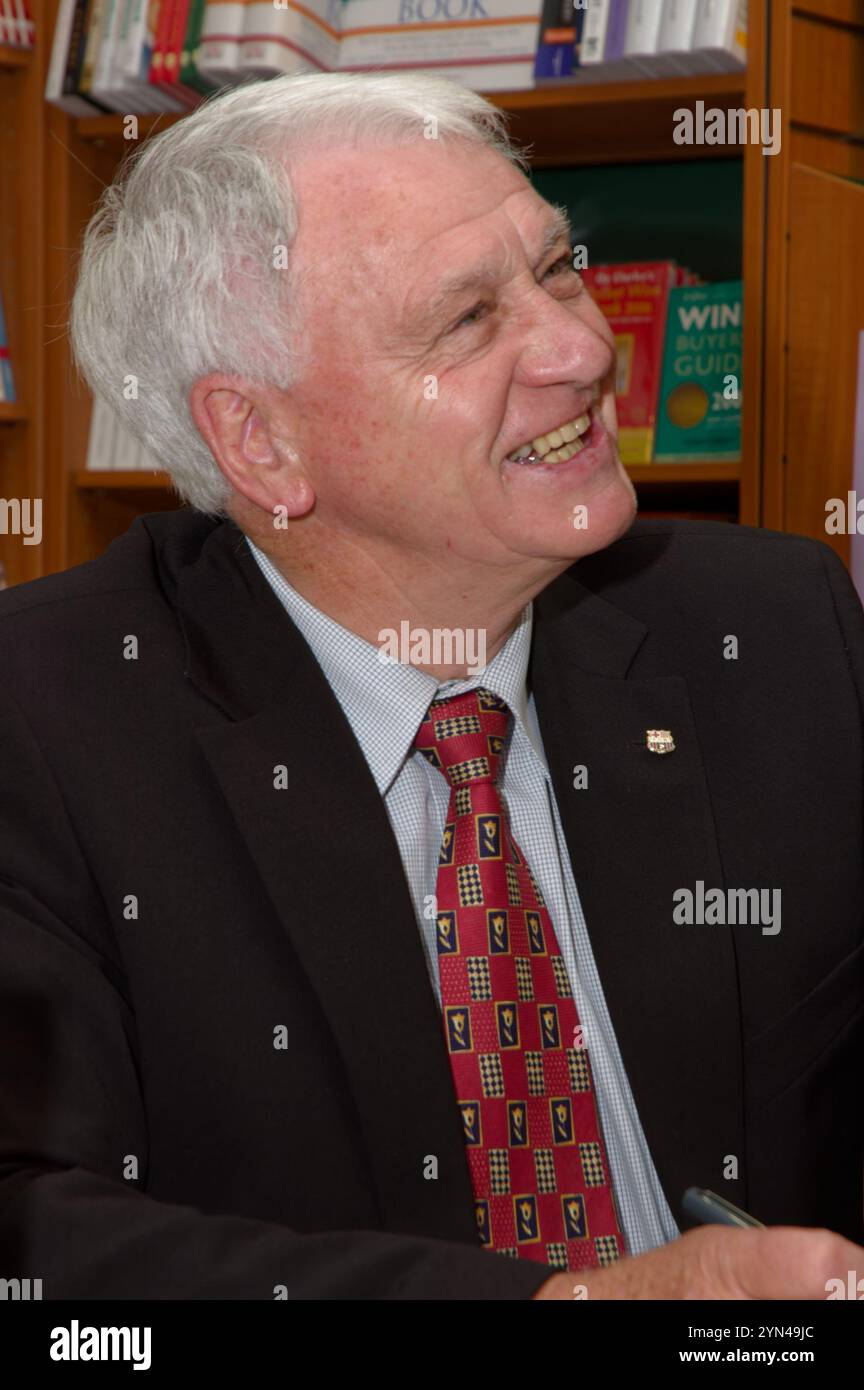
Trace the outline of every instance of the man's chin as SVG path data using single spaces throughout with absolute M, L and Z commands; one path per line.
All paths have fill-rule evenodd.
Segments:
M 563 545 L 562 559 L 566 556 L 575 560 L 611 545 L 628 531 L 636 517 L 638 509 L 638 500 L 632 480 L 618 458 L 616 449 L 615 466 L 604 476 L 595 477 L 593 486 L 582 494 L 580 501 L 573 505 L 565 528 L 556 528 L 556 539 Z

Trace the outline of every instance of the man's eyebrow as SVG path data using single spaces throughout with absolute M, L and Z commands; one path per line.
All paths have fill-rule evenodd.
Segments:
M 500 272 L 500 262 L 489 259 L 479 263 L 469 271 L 446 279 L 431 297 L 423 303 L 419 316 L 424 324 L 437 319 L 447 308 L 452 301 L 472 291 L 487 287 L 497 279 Z M 545 226 L 536 261 L 536 267 L 540 266 L 549 253 L 562 242 L 572 243 L 573 229 L 565 209 L 555 207 L 551 218 Z

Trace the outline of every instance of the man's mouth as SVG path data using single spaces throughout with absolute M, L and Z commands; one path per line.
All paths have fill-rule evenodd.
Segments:
M 508 460 L 512 462 L 527 465 L 541 462 L 546 464 L 566 461 L 572 458 L 585 447 L 583 438 L 591 428 L 592 415 L 590 411 L 563 423 L 546 434 L 538 436 L 522 445 L 507 456 Z

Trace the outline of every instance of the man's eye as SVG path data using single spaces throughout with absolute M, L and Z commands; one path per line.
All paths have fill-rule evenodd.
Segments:
M 473 323 L 478 321 L 481 316 L 485 313 L 487 307 L 486 304 L 481 302 L 476 305 L 458 320 L 452 327 L 451 332 L 464 326 L 469 326 Z
M 545 278 L 554 272 L 557 274 L 563 271 L 573 271 L 572 257 L 572 253 L 567 253 L 561 257 L 548 268 L 544 275 Z

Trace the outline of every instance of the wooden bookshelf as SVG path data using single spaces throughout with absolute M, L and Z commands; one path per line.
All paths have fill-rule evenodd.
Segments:
M 839 176 L 864 179 L 864 133 L 859 72 L 864 71 L 864 0 L 773 0 L 769 16 L 765 0 L 750 0 L 747 72 L 609 83 L 590 82 L 495 94 L 491 99 L 507 112 L 515 139 L 528 146 L 537 169 L 648 165 L 737 159 L 743 179 L 744 356 L 742 458 L 735 464 L 648 465 L 630 470 L 644 510 L 654 513 L 715 515 L 783 528 L 792 514 L 796 529 L 819 533 L 814 508 L 827 462 L 824 451 L 810 451 L 806 508 L 790 509 L 794 467 L 805 469 L 797 439 L 810 441 L 805 425 L 791 426 L 798 404 L 789 394 L 785 359 L 788 334 L 807 321 L 792 281 L 798 262 L 789 252 L 791 200 L 812 207 L 791 174 L 796 161 Z M 122 116 L 69 117 L 42 101 L 58 0 L 33 0 L 38 45 L 32 55 L 0 47 L 0 270 L 19 402 L 0 408 L 0 494 L 43 497 L 43 545 L 25 547 L 0 534 L 0 554 L 11 582 L 72 565 L 98 553 L 138 512 L 178 505 L 165 474 L 121 471 L 92 474 L 84 470 L 91 402 L 73 367 L 65 330 L 81 236 L 101 191 L 129 149 Z M 757 146 L 675 146 L 671 139 L 673 113 L 701 99 L 709 106 L 784 110 L 783 152 L 768 160 Z M 859 282 L 864 249 L 845 203 L 840 225 L 848 228 L 834 279 L 849 260 L 848 283 Z M 182 116 L 138 116 L 138 139 L 146 140 Z M 835 431 L 832 482 L 848 467 L 845 433 Z M 858 307 L 851 289 L 838 308 L 837 321 L 847 336 Z M 837 404 L 848 415 L 848 400 L 841 394 Z M 796 393 L 813 410 L 812 394 Z M 804 297 L 807 314 L 819 308 Z

